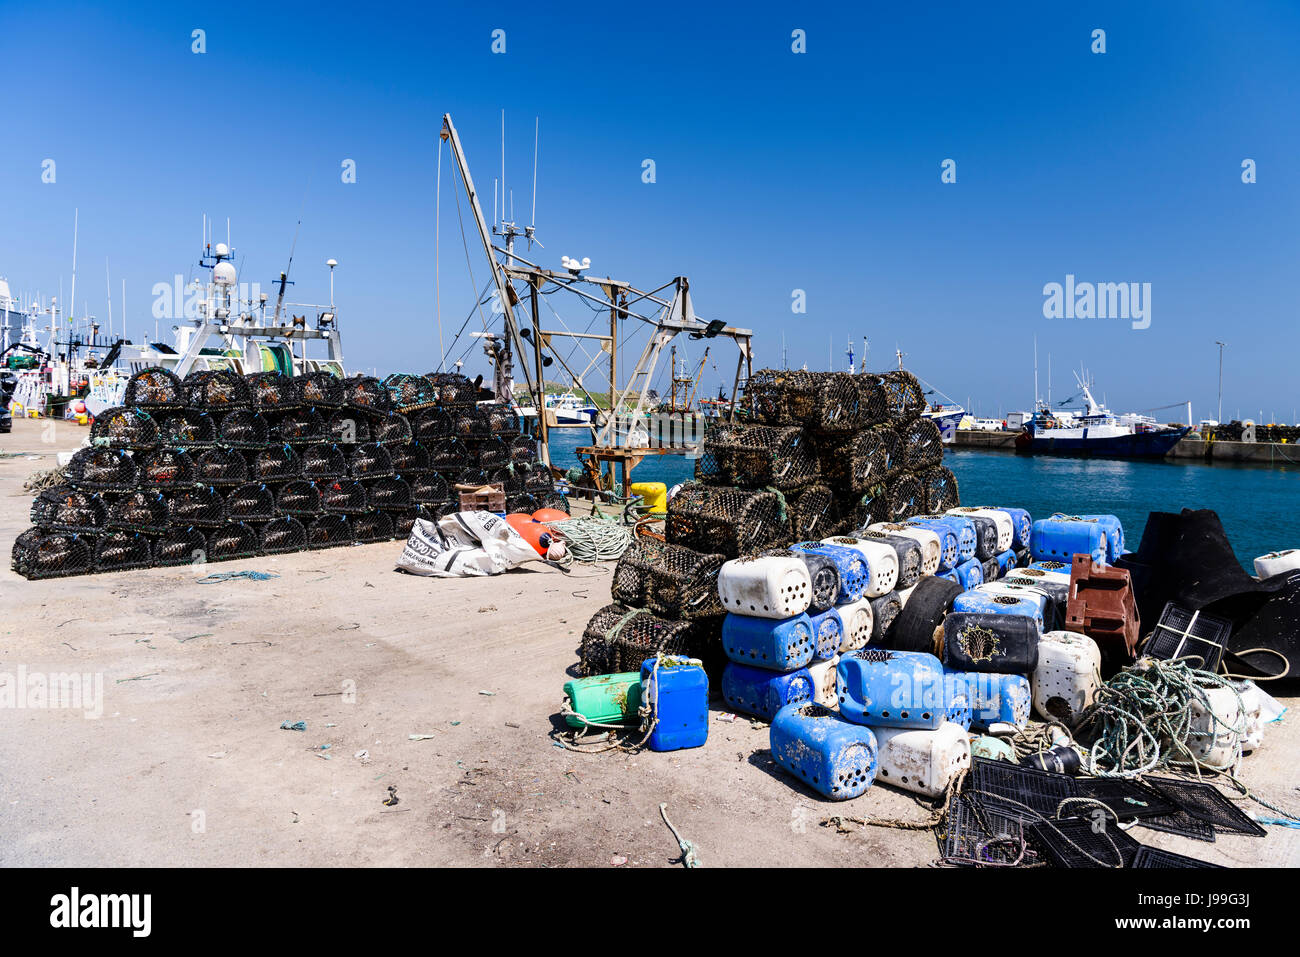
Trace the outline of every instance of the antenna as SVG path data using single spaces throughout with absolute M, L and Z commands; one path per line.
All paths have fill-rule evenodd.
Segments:
M 109 339 L 112 340 L 113 327 L 111 289 L 111 282 L 109 266 L 109 259 L 106 255 L 106 281 L 107 293 L 108 315 L 108 325 Z
M 79 209 L 74 209 L 74 242 L 72 266 L 72 276 L 70 305 L 66 314 L 75 322 L 75 296 L 76 274 L 77 245 Z
M 537 166 L 538 150 L 539 128 L 539 117 L 535 117 L 535 132 L 534 155 L 533 180 L 533 190 L 532 209 L 530 219 L 530 228 L 535 227 L 535 218 L 537 183 Z
M 123 323 L 122 324 L 122 338 L 126 340 L 126 324 L 125 326 L 127 312 L 126 309 L 126 282 L 123 278 L 121 288 L 121 311 Z
M 502 202 L 502 216 L 507 215 L 506 208 L 506 187 L 505 164 L 505 112 L 503 108 L 501 111 L 501 180 Z

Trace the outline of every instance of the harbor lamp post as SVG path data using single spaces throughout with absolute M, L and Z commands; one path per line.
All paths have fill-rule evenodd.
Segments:
M 326 263 L 330 271 L 330 302 L 331 310 L 334 310 L 334 289 L 333 278 L 334 268 L 338 265 L 337 261 L 331 258 Z
M 1223 358 L 1223 350 L 1226 344 L 1225 342 L 1216 340 L 1219 350 L 1219 372 L 1218 395 L 1218 407 L 1217 420 L 1221 425 L 1222 419 L 1222 380 Z

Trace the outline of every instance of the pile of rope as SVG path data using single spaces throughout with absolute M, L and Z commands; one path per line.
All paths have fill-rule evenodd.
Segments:
M 549 527 L 564 539 L 569 554 L 575 562 L 586 564 L 619 559 L 634 540 L 632 530 L 611 519 L 593 516 L 573 518 L 547 523 Z
M 47 489 L 67 484 L 66 472 L 63 466 L 50 469 L 38 470 L 30 474 L 23 486 L 24 490 L 37 493 Z

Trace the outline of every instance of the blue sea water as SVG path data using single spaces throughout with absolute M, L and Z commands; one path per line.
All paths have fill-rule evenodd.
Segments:
M 1300 546 L 1300 465 L 1252 466 L 1211 465 L 1179 461 L 1151 461 L 1018 455 L 1010 452 L 951 449 L 945 454 L 945 465 L 957 475 L 962 503 L 1025 507 L 1036 519 L 1055 512 L 1115 514 L 1124 526 L 1127 548 L 1136 550 L 1149 512 L 1205 507 L 1217 511 L 1239 560 L 1253 574 L 1253 558 L 1270 551 Z M 635 480 L 675 483 L 690 479 L 695 461 L 681 456 L 650 456 L 634 469 Z M 587 431 L 572 430 L 551 436 L 552 463 L 565 468 L 575 463 L 574 448 L 590 441 Z

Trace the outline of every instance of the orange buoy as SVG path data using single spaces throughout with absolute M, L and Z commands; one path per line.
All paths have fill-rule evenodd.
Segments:
M 552 508 L 543 508 L 534 512 L 531 517 L 534 521 L 542 523 L 568 520 L 571 516 L 561 510 Z
M 533 520 L 532 516 L 526 513 L 512 513 L 505 516 L 505 521 L 521 535 L 540 555 L 545 556 L 546 552 L 552 541 L 552 535 L 546 526 Z

